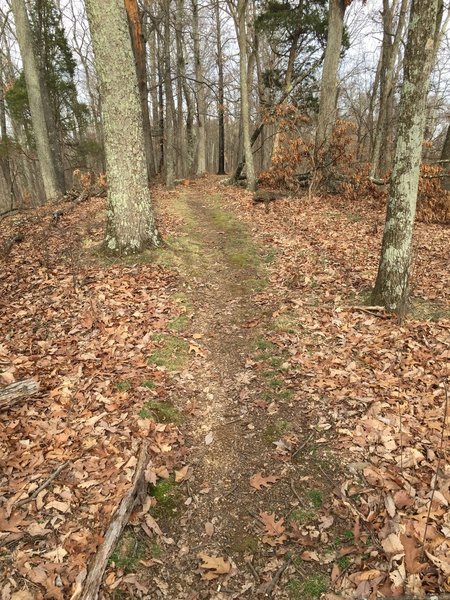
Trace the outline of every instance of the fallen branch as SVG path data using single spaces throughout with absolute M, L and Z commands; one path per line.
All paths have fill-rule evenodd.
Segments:
M 290 557 L 283 563 L 275 573 L 271 581 L 264 584 L 258 589 L 258 592 L 263 594 L 264 596 L 269 597 L 271 596 L 280 579 L 284 572 L 291 563 L 293 559 Z
M 7 240 L 4 245 L 1 253 L 3 257 L 3 258 L 7 258 L 9 255 L 14 244 L 22 242 L 24 238 L 22 234 L 16 234 Z
M 386 310 L 385 307 L 381 306 L 354 306 L 346 308 L 349 310 L 355 310 L 366 313 L 373 316 L 383 319 L 388 319 L 390 315 L 386 314 Z
M 35 394 L 39 389 L 39 385 L 34 379 L 29 379 L 18 382 L 16 382 L 7 386 L 0 390 L 0 410 L 7 409 L 11 407 L 21 400 Z
M 118 508 L 115 513 L 106 533 L 104 539 L 90 565 L 89 571 L 81 594 L 75 593 L 70 600 L 97 600 L 99 589 L 101 585 L 104 572 L 107 566 L 108 560 L 116 545 L 124 528 L 127 524 L 130 515 L 137 498 L 145 481 L 144 474 L 148 461 L 148 441 L 143 441 L 141 447 L 131 487 L 123 498 Z
M 48 487 L 51 482 L 60 474 L 63 469 L 72 462 L 68 460 L 61 465 L 48 477 L 46 481 L 37 488 L 30 496 L 19 501 L 15 504 L 15 508 L 18 508 L 28 503 L 37 497 L 40 492 L 44 489 Z

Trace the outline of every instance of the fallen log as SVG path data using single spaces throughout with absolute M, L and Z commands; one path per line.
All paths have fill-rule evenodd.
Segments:
M 104 572 L 108 564 L 108 560 L 114 549 L 119 539 L 121 534 L 127 523 L 135 503 L 145 482 L 144 474 L 148 461 L 148 441 L 143 441 L 141 447 L 131 487 L 123 498 L 113 517 L 106 533 L 104 539 L 90 565 L 88 573 L 82 591 L 77 591 L 72 595 L 71 600 L 97 600 Z
M 34 379 L 28 379 L 22 381 L 16 382 L 0 389 L 0 410 L 9 408 L 11 407 L 21 400 L 35 394 L 39 389 L 39 385 Z

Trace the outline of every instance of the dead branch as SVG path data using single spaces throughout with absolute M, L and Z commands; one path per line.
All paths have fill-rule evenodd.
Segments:
M 9 255 L 11 251 L 14 244 L 19 243 L 23 241 L 23 235 L 19 233 L 11 237 L 5 242 L 1 252 L 1 254 L 3 258 L 7 258 Z
M 75 593 L 70 600 L 97 600 L 100 586 L 101 586 L 103 575 L 107 565 L 108 559 L 113 551 L 121 534 L 127 523 L 131 512 L 142 487 L 145 483 L 144 474 L 148 461 L 148 441 L 142 441 L 137 464 L 131 487 L 123 498 L 118 508 L 115 513 L 106 533 L 104 539 L 90 565 L 89 571 L 81 594 Z
M 72 462 L 68 460 L 61 465 L 48 477 L 46 481 L 37 488 L 30 496 L 19 501 L 15 505 L 15 507 L 18 508 L 28 503 L 37 497 L 40 492 L 44 489 L 48 487 L 51 482 L 60 474 L 63 469 Z
M 263 596 L 269 597 L 271 596 L 280 579 L 284 572 L 290 564 L 292 562 L 292 558 L 289 558 L 283 563 L 275 573 L 271 581 L 264 584 L 258 589 L 258 593 L 259 592 L 265 595 Z
M 35 394 L 39 389 L 39 385 L 34 379 L 29 379 L 18 382 L 16 382 L 7 386 L 0 390 L 0 411 L 3 409 L 8 409 L 21 400 Z

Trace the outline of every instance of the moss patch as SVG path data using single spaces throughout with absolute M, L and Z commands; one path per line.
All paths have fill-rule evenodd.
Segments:
M 318 598 L 327 591 L 329 584 L 327 578 L 322 575 L 314 575 L 307 578 L 303 581 L 296 579 L 292 579 L 287 583 L 287 588 L 290 598 L 297 600 L 313 600 Z
M 154 497 L 157 502 L 156 506 L 151 509 L 152 514 L 157 518 L 172 518 L 178 513 L 177 508 L 181 501 L 181 497 L 174 480 L 174 476 L 172 476 L 168 479 L 159 481 L 155 486 L 151 486 L 150 495 Z
M 144 542 L 135 535 L 131 529 L 126 529 L 109 559 L 109 564 L 114 564 L 117 568 L 121 569 L 127 573 L 135 571 L 138 565 L 139 561 L 145 558 L 147 548 Z
M 180 420 L 180 413 L 171 403 L 151 400 L 145 403 L 138 415 L 142 418 L 148 418 L 161 423 L 178 423 Z
M 161 346 L 158 348 L 149 356 L 148 361 L 158 366 L 164 367 L 171 371 L 177 371 L 182 369 L 188 362 L 188 353 L 189 345 L 187 341 L 172 335 L 162 334 L 154 337 L 161 342 Z
M 169 322 L 168 327 L 170 330 L 180 332 L 185 331 L 189 325 L 189 318 L 187 315 L 183 314 L 176 317 Z
M 287 432 L 291 427 L 290 422 L 283 420 L 279 420 L 274 423 L 268 425 L 263 433 L 263 440 L 270 445 L 281 438 L 283 434 Z

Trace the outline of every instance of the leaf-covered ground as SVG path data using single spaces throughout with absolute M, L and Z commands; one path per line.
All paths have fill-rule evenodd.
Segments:
M 412 314 L 401 324 L 381 311 L 371 312 L 365 305 L 376 270 L 383 220 L 381 207 L 332 199 L 286 199 L 255 207 L 249 194 L 236 188 L 220 186 L 212 179 L 203 179 L 169 193 L 154 189 L 165 246 L 133 259 L 113 262 L 100 252 L 104 217 L 104 201 L 95 199 L 69 210 L 55 224 L 49 207 L 9 217 L 1 223 L 2 268 L 0 374 L 2 385 L 33 376 L 41 384 L 39 395 L 3 412 L 0 427 L 0 522 L 2 599 L 69 598 L 81 587 L 87 566 L 132 478 L 141 439 L 149 439 L 153 457 L 147 470 L 148 494 L 134 514 L 109 562 L 102 589 L 103 598 L 330 598 L 370 598 L 450 590 L 448 411 L 444 381 L 448 373 L 450 337 L 449 229 L 444 226 L 418 224 L 416 232 Z M 63 465 L 61 472 L 35 497 L 32 493 Z M 23 239 L 9 248 L 8 240 L 20 233 Z

